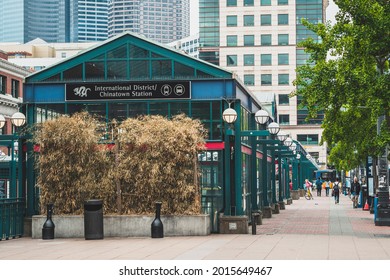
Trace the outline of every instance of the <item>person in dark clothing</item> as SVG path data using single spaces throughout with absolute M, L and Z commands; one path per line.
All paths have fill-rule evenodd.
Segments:
M 323 183 L 320 177 L 318 177 L 315 183 L 316 185 L 317 192 L 317 196 L 321 196 L 322 188 L 322 183 Z
M 358 198 L 360 193 L 361 187 L 361 186 L 357 178 L 358 177 L 354 177 L 354 180 L 352 184 L 351 185 L 351 191 L 353 204 L 353 208 L 357 208 L 358 206 Z
M 340 189 L 340 183 L 338 178 L 336 178 L 336 180 L 333 185 L 334 195 L 335 200 L 335 204 L 338 204 L 339 203 Z

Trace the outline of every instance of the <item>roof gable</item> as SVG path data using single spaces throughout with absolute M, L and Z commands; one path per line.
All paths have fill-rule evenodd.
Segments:
M 187 55 L 170 47 L 153 42 L 143 37 L 130 32 L 126 32 L 91 48 L 85 50 L 76 55 L 33 74 L 26 78 L 26 83 L 41 82 L 76 81 L 133 80 L 170 79 L 232 78 L 233 74 L 228 71 L 214 65 Z

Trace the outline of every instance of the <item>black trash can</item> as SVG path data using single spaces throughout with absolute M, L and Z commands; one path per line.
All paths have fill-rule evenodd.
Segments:
M 104 239 L 103 224 L 103 200 L 91 199 L 93 200 L 88 200 L 84 202 L 84 231 L 85 239 L 87 240 Z

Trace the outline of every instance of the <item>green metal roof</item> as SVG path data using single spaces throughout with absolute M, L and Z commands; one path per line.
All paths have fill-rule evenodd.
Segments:
M 233 78 L 233 73 L 229 71 L 212 64 L 188 55 L 183 52 L 162 44 L 154 42 L 144 37 L 131 32 L 126 32 L 109 39 L 97 45 L 82 51 L 76 55 L 44 69 L 38 72 L 32 74 L 26 77 L 26 83 L 42 82 L 48 79 L 85 62 L 92 61 L 98 57 L 105 57 L 105 54 L 110 51 L 121 47 L 127 44 L 130 44 L 149 51 L 154 55 L 171 59 L 184 65 L 207 74 L 212 78 Z

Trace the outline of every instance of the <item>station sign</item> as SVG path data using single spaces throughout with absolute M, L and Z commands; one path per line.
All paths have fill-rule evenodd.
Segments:
M 138 100 L 161 99 L 191 99 L 191 81 L 159 81 L 137 82 L 132 81 L 130 82 L 88 83 L 69 83 L 65 85 L 65 101 L 88 101 L 111 100 Z

